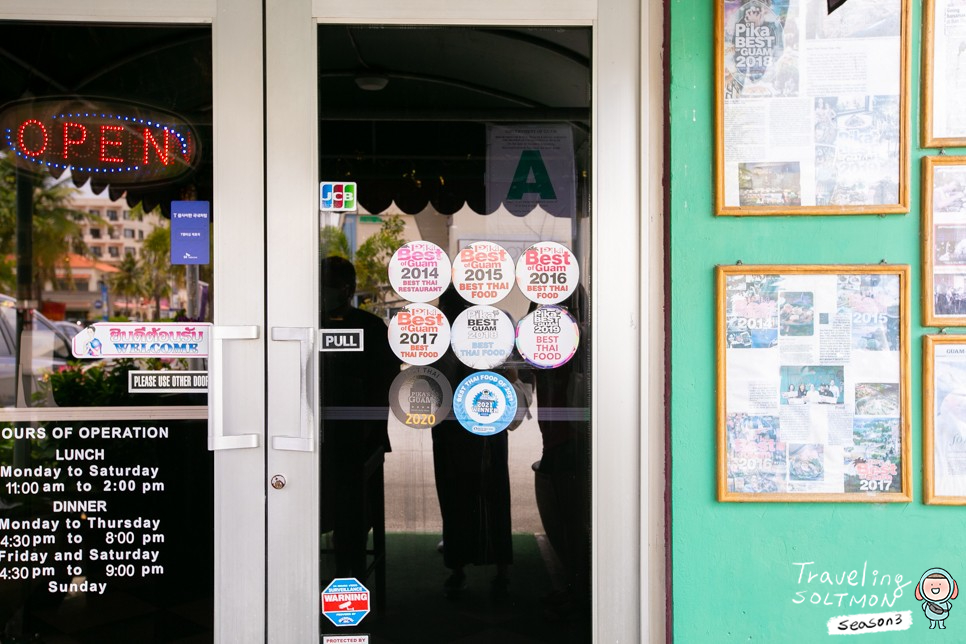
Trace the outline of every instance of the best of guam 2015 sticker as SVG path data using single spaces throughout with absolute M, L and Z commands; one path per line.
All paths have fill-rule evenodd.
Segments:
M 406 363 L 413 365 L 428 365 L 442 357 L 450 343 L 450 325 L 444 314 L 437 308 L 428 304 L 410 304 L 394 315 L 388 327 L 388 335 L 389 343 L 396 356 Z
M 460 251 L 453 263 L 453 282 L 459 294 L 466 300 L 475 304 L 493 304 L 503 299 L 509 294 L 513 287 L 514 267 L 512 258 L 504 248 L 497 244 L 486 241 L 478 241 Z
M 566 299 L 576 288 L 579 278 L 579 267 L 573 254 L 567 247 L 555 242 L 540 242 L 528 248 L 519 258 L 516 268 L 517 285 L 528 299 L 539 304 L 553 304 Z
M 497 434 L 507 428 L 515 416 L 517 408 L 517 395 L 511 383 L 501 375 L 488 371 L 482 371 L 470 375 L 459 384 L 454 395 L 453 402 L 454 413 L 462 426 L 471 433 L 484 436 Z
M 394 379 L 389 392 L 389 403 L 395 417 L 402 423 L 409 427 L 420 428 L 431 428 L 446 418 L 451 408 L 453 393 L 452 388 L 444 375 L 433 367 L 419 366 L 405 369 Z
M 508 358 L 513 349 L 515 334 L 513 324 L 505 312 L 490 306 L 473 306 L 461 312 L 453 323 L 451 343 L 454 352 L 459 360 L 469 367 L 476 369 L 489 369 L 500 365 Z
M 569 361 L 575 353 L 579 342 L 579 328 L 575 320 L 566 309 L 557 306 L 549 305 L 539 307 L 526 316 L 518 323 L 516 331 L 516 344 L 518 352 L 528 363 L 539 368 L 553 368 L 561 366 Z
M 448 256 L 440 247 L 430 242 L 422 241 L 413 241 L 402 246 L 393 255 L 389 262 L 388 271 L 390 283 L 395 291 L 406 300 L 413 302 L 427 302 L 436 298 L 444 292 L 451 280 L 451 266 Z

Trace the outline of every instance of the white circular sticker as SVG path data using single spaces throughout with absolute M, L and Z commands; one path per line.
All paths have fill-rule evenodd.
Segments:
M 409 365 L 428 365 L 438 360 L 446 351 L 450 343 L 450 325 L 444 314 L 437 308 L 431 305 L 417 303 L 408 305 L 393 316 L 388 327 L 388 337 L 390 346 L 398 358 Z
M 576 321 L 567 310 L 557 306 L 549 305 L 539 307 L 526 316 L 518 323 L 516 331 L 516 344 L 518 352 L 528 363 L 539 368 L 553 368 L 561 366 L 569 361 L 575 353 L 579 342 L 579 329 Z
M 490 306 L 473 306 L 461 312 L 452 325 L 452 348 L 459 360 L 469 367 L 476 369 L 489 369 L 500 365 L 508 358 L 513 349 L 515 333 L 513 324 L 507 314 L 501 310 Z
M 459 294 L 466 300 L 475 304 L 493 304 L 505 298 L 513 288 L 514 265 L 512 258 L 502 246 L 491 242 L 479 241 L 472 244 L 460 251 L 453 263 L 453 282 Z
M 393 254 L 388 266 L 389 281 L 396 293 L 403 298 L 412 302 L 427 302 L 436 298 L 444 292 L 450 283 L 451 275 L 451 265 L 446 253 L 438 246 L 428 241 L 413 241 L 402 246 Z
M 567 247 L 555 242 L 538 242 L 527 249 L 519 258 L 516 268 L 517 285 L 528 299 L 539 304 L 553 304 L 566 299 L 576 288 L 579 278 L 579 266 L 572 252 Z

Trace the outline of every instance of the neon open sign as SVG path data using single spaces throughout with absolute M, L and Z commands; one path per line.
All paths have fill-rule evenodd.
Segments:
M 77 173 L 99 176 L 112 185 L 140 185 L 172 181 L 196 167 L 199 156 L 197 137 L 189 124 L 174 114 L 131 103 L 112 101 L 83 101 L 75 99 L 40 99 L 7 104 L 0 112 L 0 132 L 4 149 L 19 167 L 34 171 L 50 170 L 57 174 L 68 168 Z

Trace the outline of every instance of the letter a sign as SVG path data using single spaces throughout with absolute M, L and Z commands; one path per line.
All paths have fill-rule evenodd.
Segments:
M 568 125 L 522 124 L 510 126 L 488 126 L 487 131 L 486 194 L 488 214 L 502 205 L 515 216 L 526 216 L 537 206 L 557 217 L 573 217 L 576 211 L 575 166 L 572 129 Z

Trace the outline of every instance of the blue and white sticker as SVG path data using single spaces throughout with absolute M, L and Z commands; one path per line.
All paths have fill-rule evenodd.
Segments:
M 453 400 L 453 406 L 456 417 L 462 426 L 471 433 L 482 436 L 495 435 L 506 429 L 515 418 L 518 402 L 517 395 L 512 385 L 505 377 L 491 371 L 482 371 L 471 374 L 458 385 Z

